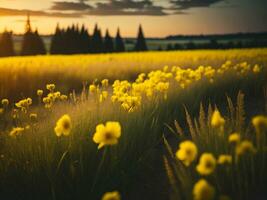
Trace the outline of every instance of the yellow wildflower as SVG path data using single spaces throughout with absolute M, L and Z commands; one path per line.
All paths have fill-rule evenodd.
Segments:
M 60 98 L 61 101 L 64 101 L 68 99 L 68 96 L 66 95 L 61 95 Z
M 223 128 L 225 123 L 225 119 L 221 116 L 220 112 L 216 109 L 213 113 L 212 115 L 211 122 L 211 126 L 215 128 Z
M 205 179 L 200 179 L 199 181 L 195 183 L 193 190 L 193 199 L 196 200 L 210 200 L 214 199 L 215 195 L 215 190 L 213 186 L 208 183 Z
M 96 93 L 97 89 L 97 87 L 93 84 L 92 83 L 89 87 L 89 92 L 93 94 Z
M 196 169 L 199 173 L 199 174 L 203 175 L 207 175 L 212 174 L 216 167 L 216 160 L 213 155 L 214 154 L 208 153 L 203 153 L 200 158 L 199 164 L 197 165 Z
M 259 116 L 256 116 L 252 119 L 252 123 L 257 133 L 259 133 L 265 131 L 267 128 L 267 117 L 262 115 L 257 115 Z
M 120 195 L 118 191 L 112 191 L 114 192 L 109 192 L 105 193 L 102 197 L 102 200 L 120 200 L 121 199 Z
M 46 86 L 47 90 L 50 90 L 48 91 L 53 92 L 55 88 L 55 84 L 47 84 Z
M 9 135 L 12 137 L 15 137 L 20 135 L 25 129 L 21 127 L 15 127 L 10 131 Z
M 71 119 L 69 115 L 66 114 L 64 115 L 57 121 L 56 126 L 54 129 L 55 132 L 58 137 L 62 136 L 60 135 L 68 136 L 70 134 L 72 126 Z
M 253 68 L 253 72 L 255 73 L 259 73 L 261 69 L 260 68 L 258 64 L 256 64 Z
M 217 162 L 219 162 L 217 163 L 223 165 L 226 164 L 231 164 L 232 162 L 232 156 L 230 155 L 223 154 L 221 155 L 220 155 Z
M 118 143 L 118 138 L 120 138 L 121 134 L 121 127 L 119 122 L 114 122 L 110 121 L 105 124 L 107 125 L 101 124 L 97 125 L 96 128 L 96 132 L 95 132 L 93 137 L 93 141 L 98 144 L 98 149 L 99 149 L 106 145 L 114 145 Z
M 236 148 L 236 154 L 238 155 L 242 155 L 246 153 L 256 153 L 256 150 L 253 145 L 252 142 L 251 142 L 248 140 L 243 140 Z
M 37 90 L 37 94 L 38 96 L 42 96 L 43 94 L 43 90 Z
M 231 133 L 233 134 L 229 135 L 228 140 L 229 143 L 238 144 L 240 141 L 240 134 L 238 133 Z
M 9 104 L 9 100 L 7 99 L 2 99 L 2 101 L 1 102 L 4 107 L 8 106 Z
M 101 82 L 102 86 L 104 87 L 108 87 L 109 84 L 108 79 L 103 79 Z
M 194 161 L 196 159 L 198 151 L 196 145 L 192 142 L 188 140 L 183 142 L 179 144 L 179 149 L 176 153 L 176 157 L 180 160 L 187 166 L 189 166 L 193 160 Z

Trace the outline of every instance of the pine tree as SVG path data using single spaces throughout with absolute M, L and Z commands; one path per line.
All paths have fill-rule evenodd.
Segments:
M 103 51 L 103 43 L 102 38 L 101 31 L 102 30 L 98 29 L 98 27 L 96 23 L 94 30 L 94 32 L 92 38 L 92 53 L 102 53 Z
M 110 37 L 109 32 L 110 31 L 106 30 L 106 33 L 104 41 L 104 51 L 108 53 L 113 52 L 114 52 L 114 46 L 112 38 Z
M 80 53 L 89 53 L 90 51 L 91 42 L 90 41 L 90 37 L 88 31 L 85 27 L 83 24 L 79 34 L 79 39 Z
M 123 39 L 122 39 L 120 34 L 120 30 L 118 27 L 115 41 L 115 51 L 118 52 L 123 52 L 125 51 L 125 47 Z
M 57 24 L 56 29 L 51 41 L 50 50 L 50 54 L 61 54 L 62 52 L 61 46 L 63 42 L 62 41 L 62 32 L 59 26 L 59 24 Z
M 35 46 L 36 50 L 35 48 L 35 53 L 38 55 L 42 55 L 46 54 L 46 51 L 44 43 L 38 32 L 37 28 L 35 32 L 34 31 L 35 41 Z
M 137 39 L 135 47 L 135 51 L 146 51 L 148 50 L 147 47 L 145 39 L 142 28 L 141 24 L 139 27 L 139 29 Z
M 34 32 L 32 32 L 30 21 L 30 17 L 28 13 L 28 16 L 25 29 L 26 29 L 23 38 L 21 53 L 21 55 L 34 55 L 45 54 L 46 52 L 42 38 L 39 35 L 37 30 Z
M 12 32 L 7 32 L 9 31 L 5 30 L 0 38 L 0 57 L 9 56 L 13 56 L 15 55 L 14 50 L 12 35 Z

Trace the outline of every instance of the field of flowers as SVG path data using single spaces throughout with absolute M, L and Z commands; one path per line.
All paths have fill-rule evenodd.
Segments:
M 1 59 L 0 66 L 1 77 L 0 138 L 0 194 L 2 199 L 52 199 L 100 199 L 104 200 L 169 199 L 204 200 L 221 199 L 265 199 L 267 195 L 266 187 L 267 183 L 266 139 L 267 127 L 267 94 L 266 83 L 267 49 L 252 49 L 248 50 L 133 53 L 100 55 L 24 57 Z
M 101 80 L 107 78 L 112 82 L 117 79 L 124 80 L 134 81 L 137 75 L 141 73 L 147 73 L 153 70 L 160 69 L 165 66 L 178 66 L 184 68 L 188 67 L 195 68 L 202 65 L 207 66 L 211 66 L 215 68 L 219 67 L 228 60 L 236 63 L 247 62 L 251 64 L 257 64 L 261 65 L 267 63 L 267 49 L 244 49 L 240 50 L 216 50 L 218 51 L 207 50 L 159 52 L 108 54 L 92 55 L 52 56 L 14 57 L 0 59 L 0 98 L 7 98 L 17 100 L 30 96 L 34 96 L 36 90 L 40 88 L 44 88 L 46 84 L 52 83 L 56 84 L 60 91 L 69 94 L 72 90 L 81 91 L 82 88 L 96 79 Z

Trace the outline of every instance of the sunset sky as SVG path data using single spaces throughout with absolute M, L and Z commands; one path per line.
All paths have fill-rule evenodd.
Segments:
M 62 28 L 73 23 L 84 24 L 88 27 L 90 34 L 96 22 L 104 31 L 107 27 L 113 35 L 119 25 L 123 36 L 136 36 L 138 25 L 141 23 L 147 37 L 160 37 L 177 34 L 196 34 L 219 33 L 246 32 L 250 32 L 267 31 L 267 0 L 62 0 L 0 0 L 0 31 L 5 29 L 12 30 L 16 33 L 24 33 L 26 14 L 30 13 L 33 27 L 38 29 L 41 34 L 52 34 L 58 22 Z

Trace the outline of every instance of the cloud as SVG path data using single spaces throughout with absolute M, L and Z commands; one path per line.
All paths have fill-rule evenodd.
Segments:
M 176 7 L 173 9 L 184 10 L 196 7 L 208 7 L 212 5 L 213 4 L 225 1 L 226 0 L 171 0 L 170 3 Z
M 0 16 L 25 16 L 29 12 L 33 16 L 60 17 L 64 18 L 68 17 L 77 18 L 81 17 L 94 15 L 103 16 L 138 16 L 156 16 L 188 14 L 187 9 L 195 7 L 208 7 L 215 3 L 222 2 L 228 0 L 167 0 L 163 3 L 159 3 L 158 4 L 159 0 L 107 0 L 96 1 L 90 0 L 77 0 L 69 1 L 65 0 L 61 1 L 60 0 L 56 0 L 52 2 L 52 6 L 47 10 L 39 10 L 17 9 L 4 8 L 0 7 Z
M 155 16 L 166 15 L 165 10 L 164 12 L 164 7 L 154 5 L 152 1 L 150 0 L 134 1 L 136 0 L 110 0 L 107 2 L 102 2 L 96 3 L 94 9 L 89 10 L 88 15 L 150 15 Z
M 67 1 L 54 1 L 52 6 L 49 10 L 66 11 L 74 11 L 82 13 L 84 15 L 102 15 L 106 16 L 111 15 L 156 15 L 154 16 L 162 15 L 166 15 L 166 14 L 163 7 L 154 5 L 152 1 L 153 0 L 138 0 L 140 1 L 132 0 L 108 0 L 100 2 L 94 1 L 93 2 L 86 0 L 78 0 L 80 1 L 75 1 L 71 2 Z M 88 3 L 91 2 L 91 4 Z
M 54 12 L 40 11 L 36 10 L 20 9 L 14 9 L 4 8 L 0 7 L 0 16 L 26 16 L 28 12 L 31 16 L 37 16 L 54 17 L 81 17 L 84 16 L 80 13 L 75 12 L 71 13 Z
M 60 1 L 54 1 L 52 7 L 50 8 L 51 10 L 64 11 L 70 10 L 74 11 L 78 11 L 87 10 L 92 8 L 93 7 L 85 3 L 85 1 L 74 2 Z

